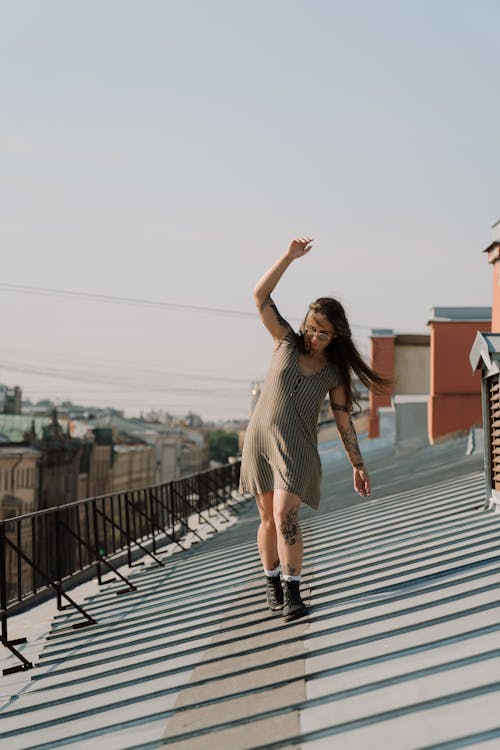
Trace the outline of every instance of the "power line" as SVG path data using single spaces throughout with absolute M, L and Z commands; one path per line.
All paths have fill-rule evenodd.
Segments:
M 205 306 L 160 301 L 141 298 L 131 298 L 122 296 L 98 294 L 78 291 L 12 284 L 0 282 L 0 290 L 17 293 L 37 294 L 44 296 L 60 296 L 64 297 L 84 299 L 88 301 L 99 301 L 114 304 L 184 310 L 184 311 L 207 312 L 216 314 L 255 318 L 257 313 L 248 311 L 228 309 Z
M 41 376 L 58 380 L 98 384 L 104 387 L 113 387 L 116 393 L 140 392 L 155 393 L 200 393 L 206 395 L 236 393 L 246 393 L 250 387 L 245 385 L 219 386 L 203 384 L 199 386 L 176 385 L 148 383 L 143 381 L 139 382 L 125 378 L 120 380 L 96 373 L 91 374 L 71 371 L 47 366 L 43 367 L 24 364 L 11 363 L 2 361 L 1 368 L 7 371 L 21 373 L 25 375 Z
M 91 301 L 98 301 L 118 305 L 150 307 L 160 309 L 172 309 L 207 313 L 244 318 L 256 318 L 258 313 L 248 311 L 197 305 L 161 301 L 142 298 L 132 298 L 120 296 L 99 294 L 70 290 L 31 286 L 0 282 L 0 291 L 15 293 L 34 294 L 44 296 L 54 296 Z M 370 331 L 374 326 L 351 324 L 351 328 Z M 293 317 L 289 319 L 295 322 L 302 319 Z
M 25 350 L 21 360 L 16 357 L 0 358 L 0 369 L 15 369 L 30 368 L 30 372 L 36 367 L 35 374 L 47 374 L 47 371 L 40 368 L 48 368 L 50 372 L 60 374 L 62 378 L 67 374 L 71 377 L 77 376 L 84 380 L 92 380 L 96 374 L 96 366 L 99 370 L 99 375 L 117 374 L 117 366 L 120 366 L 119 375 L 125 375 L 128 380 L 129 376 L 151 380 L 151 378 L 177 380 L 181 379 L 183 383 L 187 381 L 201 381 L 205 384 L 211 382 L 229 384 L 247 384 L 254 379 L 254 375 L 218 375 L 196 370 L 189 372 L 164 369 L 158 366 L 146 366 L 128 361 L 105 359 L 78 358 L 74 356 L 68 357 L 64 354 L 64 366 L 58 365 L 55 360 L 61 359 L 62 355 L 56 355 L 40 351 Z M 7 346 L 2 348 L 2 353 L 14 350 Z

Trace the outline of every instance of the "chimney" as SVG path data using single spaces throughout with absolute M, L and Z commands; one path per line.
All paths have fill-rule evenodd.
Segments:
M 450 435 L 468 430 L 481 422 L 481 382 L 479 372 L 471 378 L 467 359 L 478 330 L 490 332 L 491 307 L 432 307 L 429 323 L 431 339 L 430 356 L 430 392 L 428 404 L 428 418 L 429 440 L 431 444 Z
M 395 332 L 391 329 L 372 329 L 371 334 L 371 362 L 372 366 L 379 374 L 393 378 L 394 374 L 395 340 Z M 370 390 L 369 397 L 369 413 L 368 438 L 375 438 L 380 436 L 379 412 L 380 407 L 392 406 L 392 392 L 388 392 L 383 394 L 378 394 Z
M 494 332 L 500 332 L 500 219 L 492 226 L 492 244 L 484 250 L 488 255 L 488 262 L 493 265 L 493 284 L 492 307 L 492 321 L 491 330 Z

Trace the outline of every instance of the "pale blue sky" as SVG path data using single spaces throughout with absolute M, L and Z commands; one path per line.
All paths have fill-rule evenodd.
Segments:
M 315 250 L 292 267 L 274 295 L 284 315 L 298 320 L 311 300 L 324 294 L 341 297 L 354 324 L 424 332 L 431 305 L 490 305 L 491 270 L 480 251 L 491 241 L 491 226 L 500 216 L 498 123 L 500 119 L 498 45 L 500 3 L 496 0 L 333 0 L 173 1 L 88 0 L 0 1 L 0 233 L 2 265 L 0 282 L 252 311 L 251 288 L 296 233 L 315 236 Z M 206 417 L 245 416 L 251 379 L 265 375 L 272 341 L 256 319 L 61 299 L 0 290 L 1 335 L 0 382 L 22 385 L 27 397 L 51 396 L 124 407 L 130 413 L 156 406 L 181 414 L 191 408 Z M 366 348 L 366 329 L 359 329 L 360 344 Z

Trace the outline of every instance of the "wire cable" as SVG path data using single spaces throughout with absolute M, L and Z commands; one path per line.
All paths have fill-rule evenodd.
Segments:
M 36 366 L 25 364 L 11 363 L 2 361 L 1 366 L 5 371 L 21 373 L 25 375 L 40 376 L 65 381 L 89 383 L 94 385 L 99 384 L 106 387 L 134 392 L 163 393 L 167 392 L 174 393 L 201 393 L 209 396 L 213 394 L 247 393 L 250 387 L 246 384 L 227 386 L 222 383 L 218 386 L 204 383 L 198 385 L 175 384 L 148 382 L 144 379 L 139 381 L 123 377 L 114 377 L 99 373 L 79 372 L 74 372 L 48 366 Z
M 252 311 L 238 310 L 231 309 L 153 300 L 142 298 L 133 298 L 121 296 L 100 294 L 70 290 L 41 287 L 23 285 L 0 282 L 0 291 L 48 296 L 54 296 L 91 301 L 98 301 L 113 304 L 149 307 L 161 309 L 172 309 L 208 313 L 243 318 L 256 318 L 258 314 Z M 352 324 L 350 328 L 370 331 L 374 326 Z M 295 321 L 302 319 L 290 317 L 290 320 Z

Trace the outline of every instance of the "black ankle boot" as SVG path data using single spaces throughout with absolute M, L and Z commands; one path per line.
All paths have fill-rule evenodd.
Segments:
M 282 609 L 283 605 L 283 590 L 280 578 L 280 575 L 271 577 L 266 575 L 266 590 L 267 602 L 270 610 L 274 612 Z
M 299 618 L 307 614 L 307 609 L 300 595 L 300 581 L 290 581 L 284 580 L 283 583 L 284 603 L 283 608 L 283 617 L 285 622 L 291 621 Z

